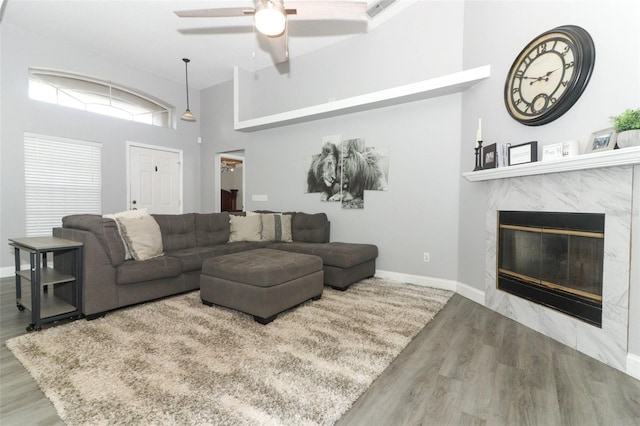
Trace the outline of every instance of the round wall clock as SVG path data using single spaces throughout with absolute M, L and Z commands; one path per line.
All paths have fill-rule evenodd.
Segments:
M 514 119 L 525 125 L 536 126 L 548 123 L 560 117 L 572 107 L 586 88 L 593 70 L 595 61 L 595 46 L 589 33 L 581 27 L 570 25 L 555 28 L 540 35 L 530 42 L 516 58 L 507 76 L 504 92 L 504 99 L 507 110 Z

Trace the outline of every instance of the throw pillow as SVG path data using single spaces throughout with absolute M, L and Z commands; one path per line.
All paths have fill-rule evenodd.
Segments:
M 230 231 L 229 242 L 246 241 L 261 241 L 262 220 L 259 215 L 242 216 L 230 215 Z
M 115 220 L 120 223 L 124 238 L 134 259 L 137 260 L 144 260 L 163 255 L 162 237 L 159 225 L 152 216 L 147 215 L 136 218 L 119 217 Z
M 291 225 L 291 215 L 285 214 L 261 214 L 262 222 L 262 231 L 261 236 L 263 241 L 275 241 L 292 242 Z
M 125 260 L 133 259 L 133 257 L 122 234 L 121 225 L 116 219 L 120 217 L 136 218 L 148 215 L 146 207 L 141 209 L 131 210 L 116 213 L 112 214 L 105 214 L 101 217 L 115 220 L 117 228 L 123 243 L 125 251 Z

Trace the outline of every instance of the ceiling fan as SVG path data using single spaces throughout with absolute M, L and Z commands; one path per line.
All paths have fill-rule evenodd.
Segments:
M 363 1 L 318 0 L 302 1 L 287 1 L 285 6 L 283 0 L 256 0 L 256 8 L 236 7 L 230 7 L 174 11 L 178 17 L 226 17 L 253 16 L 256 29 L 263 35 L 268 42 L 275 64 L 287 62 L 289 57 L 288 44 L 287 20 L 289 16 L 299 19 L 315 20 L 326 19 L 355 19 L 364 17 L 367 10 L 367 3 Z

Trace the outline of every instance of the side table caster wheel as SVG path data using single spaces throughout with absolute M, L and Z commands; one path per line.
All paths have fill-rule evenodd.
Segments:
M 41 326 L 37 326 L 36 328 L 35 324 L 30 324 L 26 327 L 26 331 L 30 332 L 33 331 L 39 331 L 41 330 Z
M 25 309 L 25 307 L 19 304 L 17 304 L 17 307 L 19 311 L 24 311 Z

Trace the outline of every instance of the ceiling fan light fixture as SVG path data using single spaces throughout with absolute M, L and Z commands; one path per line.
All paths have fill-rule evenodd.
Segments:
M 256 28 L 263 34 L 269 36 L 278 36 L 284 32 L 286 24 L 286 12 L 281 0 L 260 0 L 257 5 L 254 17 Z
M 188 73 L 187 66 L 190 61 L 191 60 L 187 58 L 183 58 L 183 60 L 185 64 L 185 72 L 186 92 L 186 96 L 187 106 L 185 111 L 181 116 L 180 118 L 185 121 L 189 121 L 192 122 L 196 121 L 196 118 L 189 108 L 189 98 L 188 77 Z

